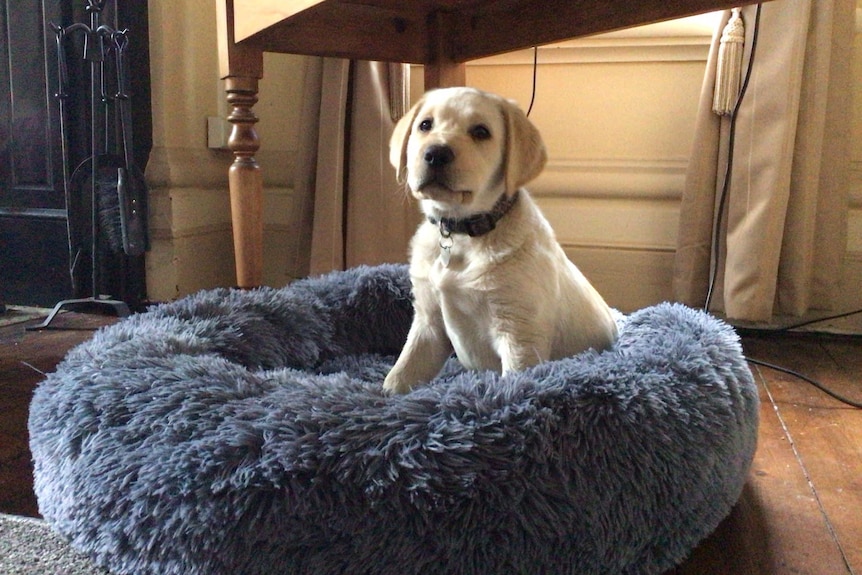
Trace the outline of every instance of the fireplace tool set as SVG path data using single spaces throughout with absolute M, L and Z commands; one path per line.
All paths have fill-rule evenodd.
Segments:
M 89 216 L 88 249 L 69 225 L 70 272 L 74 286 L 82 258 L 90 251 L 90 297 L 63 300 L 57 303 L 45 321 L 31 329 L 46 329 L 62 309 L 105 307 L 120 317 L 129 316 L 130 310 L 126 303 L 101 294 L 101 251 L 106 248 L 129 256 L 139 256 L 149 249 L 147 225 L 147 190 L 143 174 L 134 161 L 133 146 L 131 96 L 128 85 L 128 63 L 129 31 L 115 29 L 101 22 L 106 0 L 87 0 L 86 10 L 89 15 L 89 24 L 75 23 L 65 27 L 51 24 L 56 36 L 58 79 L 57 99 L 59 108 L 64 196 L 69 211 L 80 201 L 76 194 L 89 192 Z M 83 59 L 89 69 L 89 155 L 72 170 L 70 164 L 68 103 L 70 84 L 67 54 L 73 47 L 71 42 L 77 34 L 83 37 Z

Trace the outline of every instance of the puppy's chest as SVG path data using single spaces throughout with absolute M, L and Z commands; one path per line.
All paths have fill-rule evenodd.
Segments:
M 439 277 L 443 281 L 435 287 L 446 332 L 461 363 L 470 369 L 500 369 L 500 360 L 495 350 L 494 338 L 495 326 L 493 306 L 486 291 L 468 288 L 456 281 L 445 281 L 455 274 L 440 273 Z
M 463 237 L 449 238 L 450 242 L 445 242 L 442 237 L 431 237 L 423 245 L 423 254 L 414 263 L 425 270 L 419 276 L 424 276 L 440 305 L 448 329 L 480 330 L 485 331 L 490 327 L 493 312 L 490 295 L 496 280 L 496 266 L 488 251 L 471 244 L 472 240 Z
M 461 241 L 450 238 L 441 238 L 436 244 L 428 250 L 425 260 L 427 264 L 427 275 L 430 282 L 438 292 L 448 294 L 456 298 L 483 290 L 489 274 L 493 270 L 486 257 L 477 257 L 476 250 L 464 245 Z
M 500 259 L 500 255 L 483 241 L 458 234 L 445 236 L 437 231 L 436 227 L 427 227 L 414 241 L 414 255 L 412 263 L 424 269 L 425 273 L 434 284 L 441 288 L 455 284 L 466 287 L 470 287 L 493 270 Z
M 430 279 L 445 316 L 453 317 L 463 317 L 462 323 L 468 322 L 483 324 L 487 324 L 491 313 L 490 304 L 487 293 L 474 284 L 457 281 L 454 277 L 457 273 L 444 270 L 437 274 L 432 274 Z

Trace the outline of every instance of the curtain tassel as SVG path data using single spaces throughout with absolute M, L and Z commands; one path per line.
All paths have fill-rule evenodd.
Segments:
M 713 104 L 713 112 L 721 116 L 731 115 L 736 105 L 740 90 L 745 34 L 744 24 L 740 8 L 733 8 L 731 16 L 721 35 L 717 61 L 716 76 Z

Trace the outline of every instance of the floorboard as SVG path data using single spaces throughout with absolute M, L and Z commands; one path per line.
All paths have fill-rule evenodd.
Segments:
M 810 385 L 783 373 L 757 368 L 757 372 L 774 401 L 774 410 L 785 429 L 786 440 L 793 450 L 824 518 L 828 530 L 846 567 L 844 573 L 862 573 L 862 522 L 859 518 L 859 511 L 862 507 L 862 411 L 846 406 Z M 786 339 L 782 342 L 765 340 L 751 346 L 751 353 L 768 354 L 782 358 L 787 367 L 805 373 L 815 379 L 828 382 L 830 388 L 845 395 L 861 399 L 862 347 L 849 341 L 820 340 L 813 345 L 798 340 Z

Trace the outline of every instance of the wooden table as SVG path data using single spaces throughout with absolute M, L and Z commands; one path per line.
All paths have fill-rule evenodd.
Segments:
M 261 170 L 254 157 L 260 145 L 254 126 L 258 120 L 252 109 L 257 100 L 258 82 L 263 76 L 263 51 L 423 64 L 426 88 L 465 84 L 464 61 L 571 38 L 675 18 L 738 5 L 741 0 L 216 0 L 218 9 L 220 76 L 226 81 L 227 99 L 233 110 L 228 118 L 233 126 L 228 146 L 236 156 L 229 175 L 238 287 L 256 287 L 263 282 L 263 199 Z

